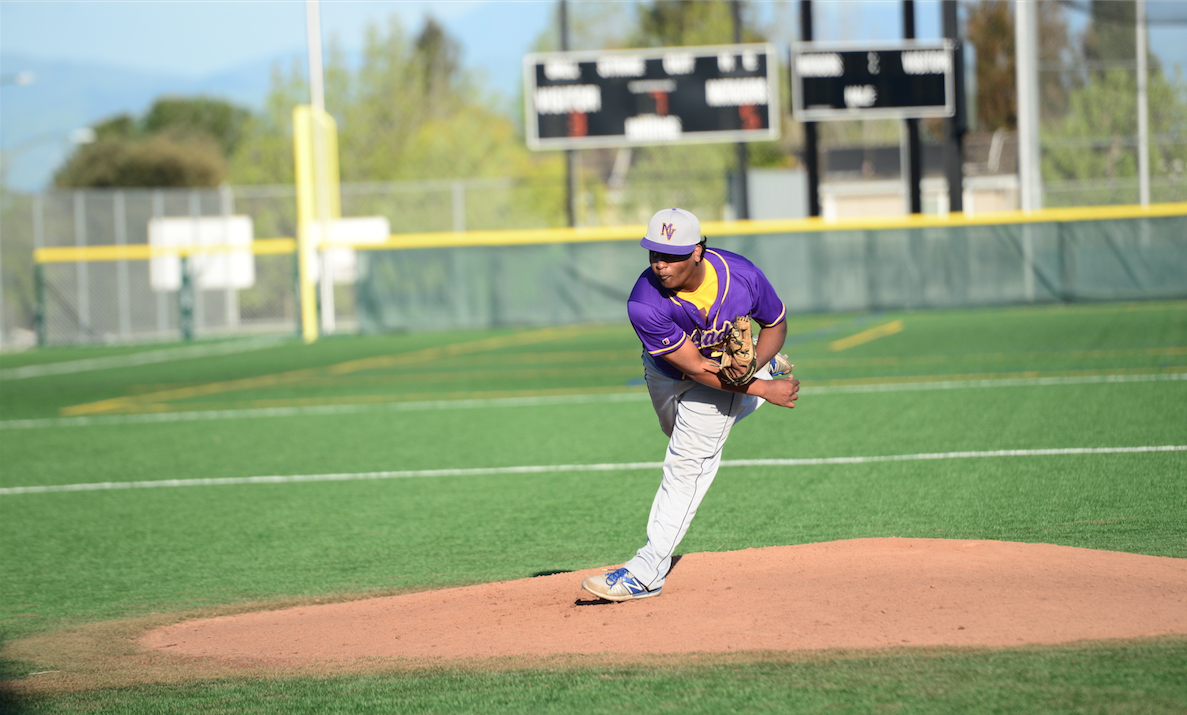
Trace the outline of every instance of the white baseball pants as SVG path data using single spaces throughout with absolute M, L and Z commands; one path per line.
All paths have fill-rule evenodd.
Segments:
M 662 430 L 670 439 L 665 458 L 661 483 L 652 505 L 647 528 L 647 543 L 624 566 L 648 588 L 653 590 L 663 585 L 676 548 L 686 533 L 719 468 L 724 445 L 734 424 L 752 413 L 765 402 L 762 398 L 710 388 L 691 379 L 673 380 L 662 373 L 655 367 L 655 358 L 644 352 L 645 380 Z M 770 379 L 769 366 L 764 366 L 758 373 L 759 379 Z

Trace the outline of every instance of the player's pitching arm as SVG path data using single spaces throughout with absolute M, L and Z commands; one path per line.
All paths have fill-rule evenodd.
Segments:
M 800 383 L 790 374 L 786 379 L 770 380 L 755 380 L 744 386 L 723 384 L 717 374 L 722 369 L 718 363 L 703 356 L 691 342 L 686 340 L 679 348 L 662 356 L 691 379 L 714 388 L 758 396 L 770 403 L 794 409 Z M 782 346 L 786 335 L 786 322 L 762 330 L 756 350 L 756 358 L 764 362 L 770 361 Z

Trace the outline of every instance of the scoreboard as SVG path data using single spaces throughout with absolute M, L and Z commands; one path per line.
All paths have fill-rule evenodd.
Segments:
M 681 143 L 771 141 L 780 137 L 779 63 L 774 46 L 767 43 L 700 47 L 653 48 L 611 51 L 548 53 L 528 54 L 524 60 L 526 136 L 530 149 L 574 149 Z
M 881 45 L 861 45 L 830 43 L 799 43 L 792 52 L 793 116 L 800 121 L 820 121 L 854 119 L 952 117 L 955 112 L 955 80 L 953 44 L 949 41 L 928 43 L 912 42 Z

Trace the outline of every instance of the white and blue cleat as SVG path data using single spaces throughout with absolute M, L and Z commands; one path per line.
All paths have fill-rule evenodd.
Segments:
M 600 598 L 611 601 L 623 601 L 646 598 L 661 595 L 662 587 L 651 590 L 647 589 L 642 583 L 625 568 L 620 568 L 603 575 L 591 576 L 583 580 L 582 588 Z
M 782 353 L 777 353 L 775 357 L 769 362 L 770 374 L 772 378 L 779 378 L 791 374 L 794 365 L 790 361 L 788 356 Z

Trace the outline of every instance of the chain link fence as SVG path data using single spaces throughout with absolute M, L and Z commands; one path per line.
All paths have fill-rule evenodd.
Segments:
M 0 348 L 19 348 L 34 345 L 157 341 L 262 333 L 295 332 L 299 316 L 294 255 L 254 255 L 254 284 L 248 289 L 202 289 L 200 275 L 191 276 L 192 299 L 182 291 L 153 288 L 151 260 L 57 260 L 34 265 L 33 254 L 36 249 L 111 246 L 142 246 L 149 243 L 149 222 L 155 218 L 213 218 L 245 214 L 252 219 L 255 240 L 297 236 L 295 190 L 290 186 L 225 186 L 220 189 L 70 190 L 4 197 L 4 269 L 3 337 Z M 548 228 L 564 225 L 564 183 L 506 179 L 354 183 L 341 184 L 343 216 L 386 216 L 395 234 Z M 691 207 L 709 219 L 721 217 L 728 201 L 726 172 L 719 167 L 710 174 L 696 171 L 694 150 L 672 177 L 665 174 L 651 181 L 645 171 L 609 190 L 597 177 L 599 153 L 591 152 L 576 182 L 582 224 L 599 225 L 646 222 L 656 205 L 673 202 Z M 359 292 L 354 284 L 335 285 L 334 304 L 337 328 L 347 333 L 358 329 L 356 302 Z M 660 159 L 643 159 L 665 164 L 663 147 Z
M 969 306 L 1056 301 L 1187 298 L 1187 215 L 1152 218 L 1127 218 L 901 228 L 786 232 L 776 227 L 758 235 L 711 237 L 710 245 L 742 252 L 766 268 L 792 312 L 809 312 Z M 623 320 L 628 289 L 647 264 L 635 241 L 613 240 L 573 243 L 559 242 L 535 245 L 359 250 L 357 277 L 335 290 L 336 323 L 340 332 L 445 329 Z M 68 251 L 38 265 L 40 294 L 33 300 L 42 344 L 108 343 L 265 334 L 298 334 L 295 252 L 291 248 L 254 255 L 254 281 L 248 288 L 202 288 L 201 275 L 181 289 L 154 288 L 151 261 L 108 254 L 104 260 L 85 260 Z M 290 238 L 295 232 L 295 201 L 290 186 L 196 191 L 67 191 L 28 197 L 9 206 L 9 216 L 26 218 L 32 247 L 50 249 L 105 246 L 137 247 L 149 243 L 149 221 L 163 217 L 190 219 L 247 215 L 253 219 L 256 245 L 269 238 Z M 396 233 L 512 228 L 521 220 L 513 208 L 523 187 L 505 180 L 408 185 L 356 185 L 343 187 L 343 211 L 386 216 Z M 637 198 L 638 211 L 649 214 L 655 197 Z
M 181 289 L 162 289 L 152 284 L 152 261 L 131 259 L 40 262 L 35 269 L 40 278 L 34 284 L 35 327 L 41 344 L 62 344 L 176 340 L 182 337 L 203 337 L 291 331 L 295 319 L 294 264 L 292 255 L 255 255 L 255 284 L 245 289 L 194 290 L 189 296 Z M 130 247 L 148 245 L 150 220 L 168 217 L 226 217 L 244 213 L 266 224 L 287 210 L 291 213 L 292 200 L 286 202 L 278 193 L 247 205 L 237 205 L 233 190 L 100 190 L 47 192 L 22 201 L 28 217 L 31 249 L 105 246 Z M 203 263 L 193 262 L 198 274 L 191 276 L 195 284 L 201 284 Z M 192 317 L 192 325 L 183 325 L 183 316 Z
M 1146 37 L 1138 38 L 1138 4 L 1134 2 L 1089 2 L 1085 0 L 1061 0 L 1044 8 L 1039 63 L 1041 95 L 1041 156 L 1044 204 L 1051 207 L 1139 203 L 1142 136 L 1139 125 L 1140 103 L 1144 102 L 1148 118 L 1146 142 L 1149 160 L 1149 200 L 1154 203 L 1187 201 L 1187 86 L 1182 67 L 1170 66 L 1151 50 L 1153 46 L 1187 42 L 1187 4 L 1146 1 Z M 1140 91 L 1139 72 L 1145 69 L 1145 91 Z M 1146 57 L 1139 57 L 1143 43 Z

